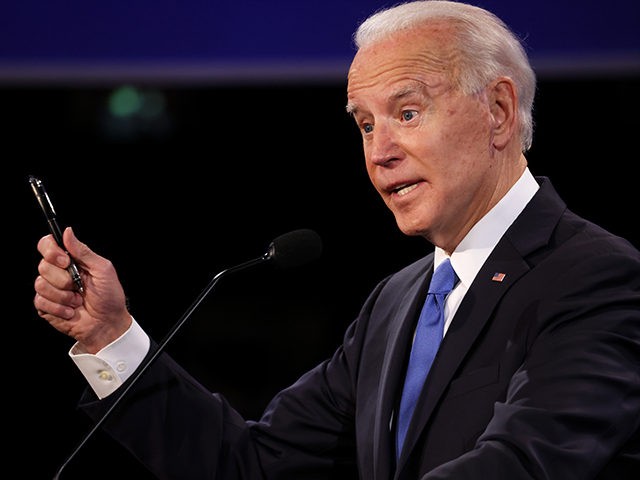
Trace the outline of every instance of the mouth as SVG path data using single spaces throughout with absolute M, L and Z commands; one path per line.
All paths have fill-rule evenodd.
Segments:
M 414 190 L 414 189 L 418 187 L 418 183 L 410 183 L 412 184 L 408 184 L 398 185 L 398 186 L 391 189 L 391 193 L 399 196 L 403 196 Z

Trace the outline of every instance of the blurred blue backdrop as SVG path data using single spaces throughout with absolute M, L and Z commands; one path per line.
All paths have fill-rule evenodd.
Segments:
M 184 2 L 165 0 L 114 0 L 106 2 L 88 2 L 84 0 L 23 0 L 4 3 L 0 17 L 0 81 L 117 81 L 137 79 L 167 81 L 215 81 L 227 79 L 257 81 L 272 78 L 298 81 L 343 78 L 352 55 L 351 35 L 356 25 L 372 12 L 395 2 L 376 0 L 269 1 L 259 0 L 199 0 Z M 640 3 L 636 0 L 534 0 L 514 2 L 510 0 L 478 0 L 473 3 L 498 13 L 524 40 L 536 69 L 540 75 L 600 71 L 638 71 L 640 67 Z

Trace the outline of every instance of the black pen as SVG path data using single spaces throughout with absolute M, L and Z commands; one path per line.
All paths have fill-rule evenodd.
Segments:
M 68 254 L 63 242 L 62 233 L 56 219 L 56 214 L 52 204 L 41 180 L 33 176 L 29 176 L 29 182 L 45 216 L 50 230 L 59 246 Z M 78 267 L 70 255 L 70 263 L 67 269 L 68 270 L 77 289 L 81 294 L 85 291 Z

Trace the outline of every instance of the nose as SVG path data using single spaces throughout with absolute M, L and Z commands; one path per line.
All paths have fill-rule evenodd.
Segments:
M 367 148 L 368 152 L 367 156 L 372 163 L 379 166 L 388 165 L 399 158 L 400 149 L 396 140 L 393 130 L 390 125 L 384 122 L 377 122 Z

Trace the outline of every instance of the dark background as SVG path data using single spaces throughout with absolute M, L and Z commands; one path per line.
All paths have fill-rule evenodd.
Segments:
M 320 259 L 300 269 L 278 271 L 266 266 L 224 278 L 170 344 L 167 350 L 211 390 L 222 392 L 246 418 L 257 418 L 269 399 L 312 366 L 332 353 L 372 287 L 383 277 L 431 250 L 424 240 L 403 236 L 366 177 L 358 132 L 344 110 L 348 33 L 326 34 L 326 18 L 303 17 L 318 44 L 311 48 L 271 30 L 228 43 L 222 61 L 215 41 L 189 55 L 189 48 L 203 39 L 207 17 L 194 11 L 177 19 L 196 28 L 165 32 L 180 42 L 159 41 L 150 19 L 136 36 L 111 38 L 93 13 L 82 10 L 84 22 L 68 24 L 63 6 L 50 4 L 33 17 L 34 0 L 12 5 L 15 22 L 5 21 L 0 51 L 0 127 L 3 143 L 3 197 L 7 263 L 5 271 L 6 377 L 4 391 L 9 450 L 6 468 L 20 478 L 50 478 L 92 426 L 74 407 L 86 383 L 66 354 L 72 343 L 36 315 L 31 302 L 38 260 L 36 242 L 48 229 L 26 179 L 31 174 L 43 178 L 63 226 L 72 225 L 80 239 L 115 263 L 130 300 L 134 316 L 153 337 L 160 341 L 218 271 L 263 254 L 273 237 L 298 228 L 311 228 L 322 236 L 324 248 Z M 502 2 L 493 2 L 527 34 L 540 80 L 536 100 L 534 146 L 528 156 L 533 174 L 549 176 L 569 207 L 640 246 L 636 172 L 640 98 L 638 35 L 627 28 L 637 16 L 637 4 L 606 10 L 619 16 L 618 30 L 598 12 L 576 18 L 568 8 L 552 22 L 533 22 L 551 9 L 544 2 L 515 11 Z M 144 478 L 148 476 L 129 454 L 99 431 L 65 470 L 61 478 Z M 368 5 L 351 5 L 332 21 L 354 28 L 354 19 L 372 10 Z M 155 60 L 163 52 L 172 52 L 172 67 L 145 68 L 144 54 Z M 135 96 L 128 115 L 117 116 L 114 101 L 128 91 Z M 280 52 L 280 63 L 271 61 L 281 45 L 298 45 L 297 49 Z M 69 30 L 65 36 L 43 28 L 45 23 Z M 325 57 L 318 59 L 317 46 L 329 41 Z M 287 16 L 298 37 L 307 31 Z M 338 8 L 329 1 L 323 14 L 330 16 Z M 261 60 L 247 59 L 244 52 L 266 56 Z M 219 11 L 209 5 L 208 14 L 219 19 Z M 561 37 L 562 19 L 570 34 Z M 163 1 L 147 11 L 170 5 Z
M 84 382 L 66 353 L 72 343 L 35 315 L 31 302 L 37 263 L 36 241 L 48 230 L 26 180 L 29 174 L 39 175 L 45 182 L 63 225 L 73 225 L 79 238 L 115 263 L 129 296 L 135 317 L 157 339 L 161 339 L 218 271 L 263 254 L 272 238 L 296 228 L 313 228 L 323 237 L 323 257 L 309 266 L 282 272 L 266 267 L 224 278 L 170 344 L 169 351 L 211 389 L 223 392 L 246 417 L 255 418 L 274 393 L 333 350 L 371 288 L 380 278 L 430 250 L 425 241 L 402 236 L 366 178 L 358 134 L 344 110 L 344 85 L 325 86 L 174 88 L 164 90 L 172 128 L 160 137 L 141 133 L 126 141 L 105 139 L 101 120 L 108 91 L 96 88 L 5 88 L 0 93 L 5 123 L 5 167 L 4 184 L 8 267 L 5 271 L 8 334 L 4 344 L 13 348 L 6 359 L 10 375 L 5 384 L 12 449 L 24 456 L 8 459 L 29 478 L 48 478 L 90 426 L 74 408 Z M 536 111 L 537 131 L 529 160 L 533 173 L 550 176 L 572 209 L 640 245 L 637 208 L 636 152 L 640 83 L 638 77 L 612 78 L 606 77 L 541 80 Z M 97 434 L 65 472 L 64 478 L 84 478 L 88 469 L 96 479 L 138 468 L 120 448 Z

